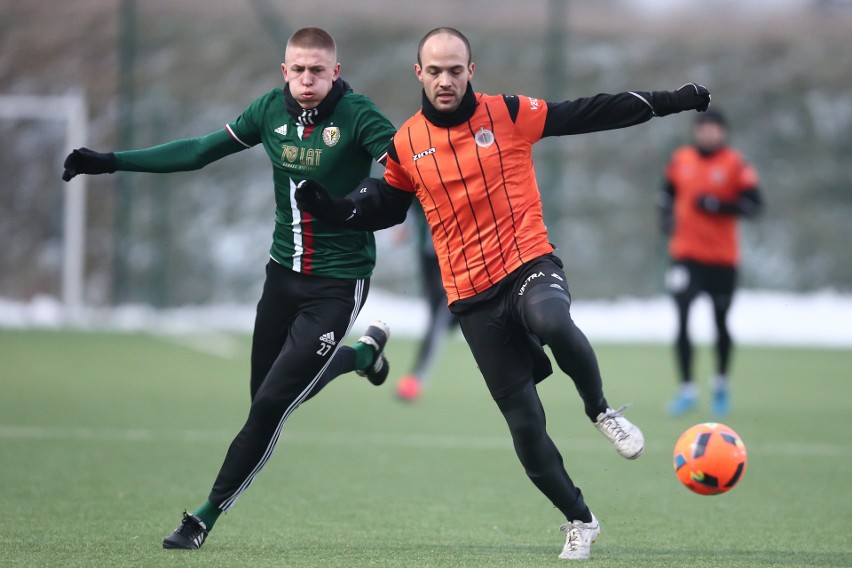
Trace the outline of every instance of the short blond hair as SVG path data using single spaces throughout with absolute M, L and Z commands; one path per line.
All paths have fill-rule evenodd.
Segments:
M 314 27 L 307 27 L 298 30 L 291 35 L 287 42 L 287 47 L 316 48 L 320 48 L 329 50 L 336 54 L 336 43 L 332 36 L 326 31 L 320 28 Z

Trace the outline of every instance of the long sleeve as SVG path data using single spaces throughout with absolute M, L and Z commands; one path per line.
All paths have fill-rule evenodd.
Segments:
M 652 92 L 632 91 L 615 94 L 600 94 L 590 97 L 557 103 L 547 103 L 548 111 L 542 137 L 578 134 L 623 128 L 646 122 L 655 116 L 659 117 L 678 112 L 695 109 L 703 100 L 702 95 L 681 92 L 684 88 L 678 91 L 658 91 Z M 709 93 L 706 100 L 709 102 Z M 706 109 L 706 103 L 702 108 Z
M 233 153 L 246 149 L 246 147 L 233 139 L 227 131 L 223 129 L 202 137 L 191 139 L 178 140 L 145 149 L 115 152 L 117 170 L 162 173 L 197 170 L 213 162 Z

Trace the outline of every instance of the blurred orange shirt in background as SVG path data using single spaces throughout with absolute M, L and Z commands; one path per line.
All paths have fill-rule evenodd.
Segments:
M 669 252 L 675 260 L 692 260 L 708 264 L 735 266 L 739 263 L 739 248 L 736 216 L 732 215 L 708 213 L 699 209 L 696 202 L 701 195 L 707 194 L 715 196 L 721 201 L 736 201 L 741 192 L 758 186 L 758 176 L 756 170 L 734 149 L 725 147 L 708 156 L 703 155 L 693 146 L 685 146 L 675 151 L 665 171 L 666 177 L 674 189 L 674 225 L 669 244 Z

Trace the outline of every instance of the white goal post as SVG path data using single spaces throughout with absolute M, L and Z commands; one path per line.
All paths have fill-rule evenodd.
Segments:
M 67 318 L 73 321 L 80 316 L 84 303 L 84 274 L 86 207 L 86 176 L 77 176 L 69 182 L 64 184 L 63 221 L 63 256 L 61 289 L 62 299 Z M 65 150 L 69 152 L 73 149 L 86 145 L 88 136 L 88 116 L 85 95 L 81 93 L 57 96 L 0 95 L 0 119 L 38 119 L 65 123 Z M 59 172 L 57 168 L 57 181 L 61 184 Z

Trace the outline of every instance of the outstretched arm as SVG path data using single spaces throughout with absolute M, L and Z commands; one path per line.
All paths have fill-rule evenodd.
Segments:
M 689 83 L 674 91 L 657 91 L 653 92 L 631 91 L 613 95 L 605 94 L 558 103 L 548 103 L 548 112 L 543 130 L 542 137 L 577 134 L 622 128 L 645 122 L 656 116 L 663 116 L 687 110 L 705 111 L 709 105 L 711 96 L 708 90 L 700 85 Z
M 247 148 L 235 140 L 224 129 L 202 137 L 175 141 L 145 149 L 108 153 L 99 153 L 86 148 L 75 149 L 66 159 L 64 165 L 63 180 L 68 181 L 78 174 L 95 174 L 112 173 L 119 170 L 161 173 L 196 170 L 223 157 Z

